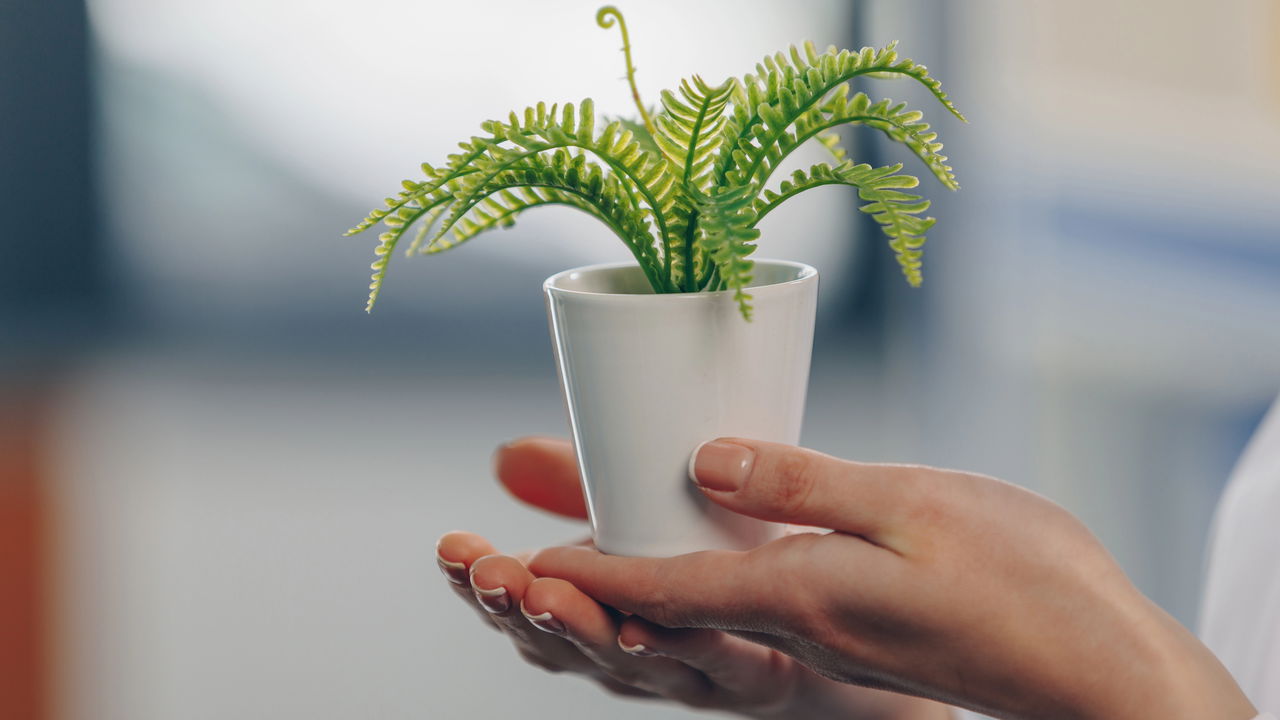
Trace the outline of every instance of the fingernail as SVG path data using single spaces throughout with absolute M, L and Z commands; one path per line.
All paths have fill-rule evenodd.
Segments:
M 469 576 L 465 563 L 449 561 L 437 554 L 437 562 L 441 571 L 449 581 L 455 584 L 465 586 L 469 584 Z
M 657 654 L 642 644 L 637 644 L 633 646 L 626 645 L 619 635 L 617 642 L 621 649 L 629 654 L 636 656 L 643 657 L 653 656 Z
M 690 459 L 689 472 L 691 480 L 703 488 L 716 491 L 736 491 L 744 485 L 753 467 L 755 455 L 751 449 L 741 445 L 716 440 L 705 442 L 696 448 Z
M 522 612 L 528 621 L 535 627 L 546 632 L 557 635 L 564 635 L 566 631 L 565 626 L 548 611 L 535 615 L 531 614 L 521 606 Z
M 510 606 L 510 599 L 505 587 L 500 586 L 494 589 L 486 589 L 478 586 L 473 583 L 473 588 L 480 604 L 487 611 L 495 614 L 504 612 L 508 610 Z

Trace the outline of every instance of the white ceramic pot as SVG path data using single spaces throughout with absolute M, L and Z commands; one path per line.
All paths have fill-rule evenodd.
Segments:
M 796 444 L 799 440 L 809 371 L 818 286 L 817 270 L 797 262 L 756 261 L 752 322 L 744 321 L 731 292 L 654 294 L 637 265 L 597 265 L 561 272 L 544 283 L 556 356 L 596 544 L 605 553 L 639 556 L 668 556 L 706 549 L 747 549 L 780 536 L 783 527 L 728 512 L 706 500 L 688 480 L 689 457 L 700 443 L 726 435 Z

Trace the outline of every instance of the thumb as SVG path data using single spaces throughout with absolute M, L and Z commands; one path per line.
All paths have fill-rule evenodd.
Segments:
M 587 510 L 579 478 L 577 463 L 572 446 L 567 440 L 541 437 L 525 437 L 501 446 L 494 454 L 494 471 L 499 481 L 512 495 L 526 503 L 558 515 L 578 519 L 587 519 Z
M 709 499 L 735 512 L 770 521 L 821 527 L 858 535 L 883 545 L 884 538 L 899 525 L 898 520 L 910 512 L 912 491 L 917 479 L 912 466 L 864 464 L 843 460 L 811 450 L 782 444 L 738 438 L 721 438 L 701 444 L 690 459 L 690 477 Z

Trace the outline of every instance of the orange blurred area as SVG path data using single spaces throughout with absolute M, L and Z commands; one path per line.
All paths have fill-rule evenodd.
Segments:
M 32 391 L 0 388 L 0 493 L 0 718 L 40 720 L 51 716 L 49 639 L 50 586 L 48 545 L 52 532 L 48 510 L 48 483 L 42 458 L 45 409 Z

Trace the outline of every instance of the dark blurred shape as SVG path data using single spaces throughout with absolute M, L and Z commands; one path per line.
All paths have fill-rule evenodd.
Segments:
M 0 7 L 0 115 L 0 213 L 5 229 L 0 238 L 0 344 L 10 362 L 18 351 L 47 349 L 79 338 L 105 317 L 104 255 L 92 169 L 91 136 L 91 101 L 86 8 L 79 0 L 4 1 Z

